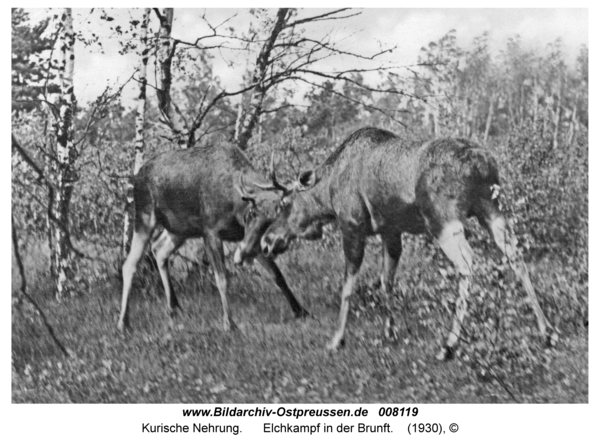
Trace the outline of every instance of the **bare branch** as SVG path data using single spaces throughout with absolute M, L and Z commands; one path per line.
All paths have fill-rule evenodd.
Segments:
M 60 118 L 59 117 L 59 112 L 55 104 L 52 103 L 44 99 L 29 99 L 25 100 L 19 99 L 12 99 L 12 102 L 19 103 L 28 103 L 37 102 L 42 103 L 47 105 L 52 112 L 53 117 L 56 119 Z
M 360 12 L 344 16 L 336 17 L 332 17 L 330 16 L 352 9 L 350 8 L 343 8 L 316 16 L 310 17 L 293 22 L 286 25 L 285 28 L 291 28 L 307 22 L 315 22 L 329 20 L 334 20 L 347 18 L 359 15 L 362 13 Z
M 270 65 L 269 60 L 274 46 L 284 28 L 289 17 L 289 8 L 280 8 L 277 12 L 277 17 L 273 26 L 269 34 L 269 39 L 264 43 L 256 60 L 255 69 L 252 78 L 252 82 L 256 84 L 252 91 L 249 103 L 250 108 L 243 120 L 238 133 L 236 133 L 236 143 L 243 151 L 246 148 L 262 109 L 262 104 L 266 95 L 267 91 L 264 85 L 264 80 Z
M 406 127 L 405 123 L 397 119 L 393 116 L 387 113 L 386 111 L 394 111 L 396 110 L 381 108 L 376 106 L 370 105 L 362 101 L 354 99 L 332 89 L 328 89 L 328 91 L 344 99 L 362 106 L 367 109 L 378 112 L 382 114 L 404 127 Z M 313 86 L 321 89 L 325 89 L 325 87 L 316 83 L 308 81 L 307 79 L 300 77 L 292 77 L 288 78 L 290 79 L 298 80 Z
M 48 66 L 46 71 L 46 75 L 44 81 L 43 95 L 46 99 L 48 88 L 48 84 L 50 77 L 50 70 L 52 66 L 52 57 L 54 53 L 54 49 L 58 40 L 63 25 L 62 21 L 59 21 L 55 32 L 53 41 L 51 47 L 50 54 L 48 58 Z
M 423 98 L 407 92 L 404 90 L 398 90 L 394 88 L 384 89 L 373 87 L 368 86 L 353 79 L 349 77 L 342 75 L 346 72 L 341 72 L 335 75 L 329 75 L 322 72 L 310 70 L 302 69 L 297 69 L 296 72 L 300 72 L 334 80 L 341 80 L 355 85 L 366 91 L 372 92 L 385 93 L 400 95 L 417 99 L 421 99 Z M 347 72 L 356 72 L 351 70 Z M 368 70 L 362 70 L 363 72 Z
M 38 177 L 38 181 L 44 181 L 49 186 L 54 187 L 54 185 L 49 182 L 45 176 L 42 168 L 37 164 L 33 158 L 20 144 L 14 134 L 11 134 L 12 138 L 12 148 L 18 152 L 21 157 L 34 171 Z
M 65 347 L 57 337 L 52 327 L 43 311 L 33 298 L 29 294 L 27 290 L 27 283 L 23 263 L 18 244 L 18 238 L 16 230 L 16 227 L 13 215 L 11 215 L 12 235 L 12 240 L 13 250 L 21 279 L 20 296 L 26 299 L 28 303 L 32 306 L 46 328 L 51 338 L 63 354 L 64 356 L 68 357 L 69 353 Z
M 30 155 L 22 148 L 21 144 L 17 140 L 13 133 L 12 136 L 12 146 L 19 154 L 34 170 L 38 176 L 38 180 L 44 182 L 48 189 L 48 195 L 49 201 L 47 207 L 48 213 L 48 217 L 65 235 L 67 247 L 71 250 L 78 256 L 85 259 L 87 256 L 76 248 L 71 242 L 70 233 L 67 226 L 66 226 L 54 215 L 53 211 L 56 188 L 47 178 L 44 174 L 42 169 L 38 166 Z M 28 191 L 27 187 L 23 186 L 26 191 Z M 40 202 L 43 206 L 45 205 Z
M 125 87 L 134 77 L 134 76 L 137 71 L 136 69 L 132 74 L 113 94 L 109 94 L 110 88 L 107 86 L 100 96 L 96 100 L 93 107 L 87 122 L 82 132 L 82 136 L 76 141 L 73 143 L 76 147 L 80 145 L 82 141 L 86 138 L 90 128 L 103 118 L 103 116 L 96 118 L 97 113 L 103 108 L 107 107 L 110 103 L 121 95 L 122 91 Z
M 312 43 L 316 46 L 319 46 L 330 51 L 335 54 L 346 55 L 365 60 L 373 60 L 378 57 L 384 54 L 393 52 L 397 47 L 397 45 L 391 48 L 383 50 L 370 56 L 365 56 L 352 52 L 344 51 L 338 48 L 332 46 L 326 42 L 316 40 L 308 38 L 303 38 L 297 42 L 283 43 L 276 46 L 283 47 L 290 47 L 288 46 L 299 47 L 303 43 Z
M 275 113 L 283 109 L 291 107 L 297 108 L 295 107 L 308 107 L 308 105 L 294 104 L 286 103 L 276 108 L 271 109 L 262 111 L 262 114 L 266 114 Z
M 161 23 L 165 20 L 164 16 L 161 13 L 159 8 L 152 8 Z

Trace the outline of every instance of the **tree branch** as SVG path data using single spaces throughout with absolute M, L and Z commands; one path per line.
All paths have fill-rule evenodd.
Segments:
M 382 114 L 404 127 L 406 127 L 405 123 L 397 119 L 393 116 L 384 111 L 396 111 L 382 108 L 367 104 L 359 100 L 354 99 L 347 96 L 332 89 L 328 89 L 328 91 L 344 99 L 349 101 L 360 105 L 368 109 L 378 112 Z M 287 79 L 292 79 L 301 81 L 308 84 L 321 89 L 325 89 L 325 87 L 316 83 L 308 81 L 308 80 L 301 77 L 290 77 Z
M 26 300 L 32 306 L 46 328 L 51 338 L 66 358 L 70 355 L 68 351 L 55 334 L 54 330 L 43 311 L 33 298 L 28 294 L 27 285 L 23 262 L 19 250 L 17 233 L 13 215 L 11 213 L 12 239 L 13 250 L 21 279 L 21 283 L 19 295 Z
M 48 188 L 49 200 L 47 208 L 48 212 L 48 216 L 51 221 L 55 223 L 59 230 L 65 234 L 66 242 L 67 247 L 76 254 L 80 258 L 90 258 L 76 248 L 72 243 L 69 230 L 54 214 L 52 210 L 54 206 L 54 202 L 56 190 L 56 187 L 47 179 L 42 170 L 33 159 L 22 147 L 13 134 L 12 135 L 12 146 L 30 166 L 38 176 L 38 180 L 43 181 Z M 24 189 L 28 189 L 25 186 Z
M 298 20 L 294 22 L 287 24 L 284 28 L 291 28 L 304 23 L 310 22 L 314 22 L 328 20 L 334 20 L 348 18 L 362 14 L 359 12 L 345 16 L 337 17 L 332 17 L 330 16 L 352 9 L 350 8 L 343 8 L 316 16 Z

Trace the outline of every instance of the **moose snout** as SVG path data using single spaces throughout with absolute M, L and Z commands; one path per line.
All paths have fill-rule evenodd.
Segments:
M 253 265 L 254 257 L 256 253 L 248 252 L 248 246 L 246 243 L 242 242 L 235 251 L 233 259 L 234 264 L 238 266 L 247 265 Z
M 242 251 L 242 247 L 240 246 L 238 246 L 235 251 L 233 260 L 235 265 L 240 265 L 243 263 L 244 257 Z
M 272 240 L 271 242 L 270 236 L 264 236 L 261 240 L 261 248 L 263 255 L 267 257 L 269 256 L 271 251 L 270 247 L 272 244 Z
M 270 234 L 266 234 L 261 240 L 261 250 L 264 256 L 268 257 L 274 254 L 280 253 L 285 250 L 285 243 L 284 239 L 275 235 Z

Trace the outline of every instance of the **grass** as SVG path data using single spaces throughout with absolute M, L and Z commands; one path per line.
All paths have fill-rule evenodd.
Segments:
M 116 278 L 99 280 L 87 292 L 61 304 L 52 300 L 46 280 L 30 278 L 31 292 L 43 308 L 61 340 L 74 354 L 69 360 L 62 357 L 41 326 L 24 310 L 13 307 L 12 400 L 16 403 L 342 403 L 515 403 L 588 403 L 588 327 L 565 328 L 557 348 L 546 352 L 541 346 L 531 348 L 541 356 L 531 367 L 526 382 L 508 371 L 496 372 L 496 377 L 482 377 L 466 353 L 447 363 L 434 359 L 443 338 L 442 330 L 451 319 L 440 302 L 443 294 L 452 294 L 455 282 L 440 280 L 439 268 L 447 264 L 424 259 L 418 243 L 407 243 L 398 272 L 395 316 L 400 339 L 392 341 L 385 339 L 378 293 L 368 283 L 376 280 L 380 265 L 378 245 L 371 243 L 363 267 L 359 294 L 354 298 L 345 347 L 335 353 L 327 352 L 324 347 L 336 324 L 343 266 L 340 248 L 325 248 L 317 244 L 302 244 L 278 260 L 293 290 L 313 316 L 297 321 L 276 287 L 253 268 L 235 269 L 231 263 L 230 302 L 239 331 L 228 333 L 222 332 L 220 299 L 211 275 L 190 271 L 176 259 L 175 288 L 184 310 L 171 322 L 165 314 L 163 293 L 156 278 L 152 284 L 136 278 L 130 313 L 133 330 L 122 337 L 115 328 L 120 302 L 120 283 Z M 530 266 L 545 308 L 560 289 L 563 264 L 546 259 Z M 525 308 L 516 321 L 532 343 L 542 343 L 535 333 L 533 316 Z M 573 287 L 587 306 L 587 282 Z M 432 296 L 429 302 L 422 299 L 423 294 Z M 477 318 L 472 312 L 466 322 Z M 479 309 L 475 301 L 470 310 Z

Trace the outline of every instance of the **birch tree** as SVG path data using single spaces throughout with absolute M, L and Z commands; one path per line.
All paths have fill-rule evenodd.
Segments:
M 251 93 L 248 112 L 239 114 L 241 122 L 236 129 L 235 143 L 243 150 L 245 150 L 262 110 L 262 107 L 268 87 L 265 81 L 267 74 L 267 69 L 271 62 L 270 58 L 276 41 L 284 28 L 289 17 L 290 8 L 280 8 L 277 12 L 277 17 L 269 35 L 261 49 L 257 59 L 251 83 L 255 85 Z
M 173 134 L 175 140 L 182 148 L 186 143 L 185 136 L 189 132 L 180 111 L 176 107 L 171 98 L 172 74 L 172 64 L 178 41 L 171 37 L 174 13 L 173 8 L 165 8 L 160 11 L 157 7 L 154 10 L 159 20 L 160 24 L 158 36 L 157 47 L 158 83 L 157 93 L 159 102 L 159 109 L 162 116 L 161 121 L 169 126 Z
M 55 296 L 59 301 L 67 295 L 69 290 L 67 286 L 72 268 L 73 257 L 69 245 L 68 231 L 69 221 L 69 207 L 76 177 L 75 162 L 77 158 L 77 151 L 74 144 L 74 115 L 76 107 L 76 101 L 73 84 L 73 79 L 75 56 L 74 52 L 75 36 L 73 30 L 73 21 L 71 8 L 66 8 L 60 19 L 59 53 L 61 58 L 59 69 L 60 96 L 58 102 L 59 118 L 56 123 L 57 145 L 57 158 L 58 166 L 56 176 L 56 182 L 57 188 L 54 203 L 53 213 L 63 229 L 55 227 L 54 231 L 53 256 L 55 258 L 56 284 Z
M 138 84 L 139 88 L 136 102 L 136 115 L 135 126 L 136 130 L 134 148 L 135 154 L 133 168 L 133 176 L 127 181 L 127 198 L 123 232 L 122 255 L 128 251 L 132 234 L 131 225 L 133 206 L 133 177 L 137 174 L 143 163 L 144 158 L 145 138 L 145 125 L 147 101 L 146 95 L 147 83 L 147 67 L 150 50 L 148 42 L 148 29 L 150 18 L 150 8 L 146 8 L 143 14 L 140 31 L 140 57 L 138 71 Z

